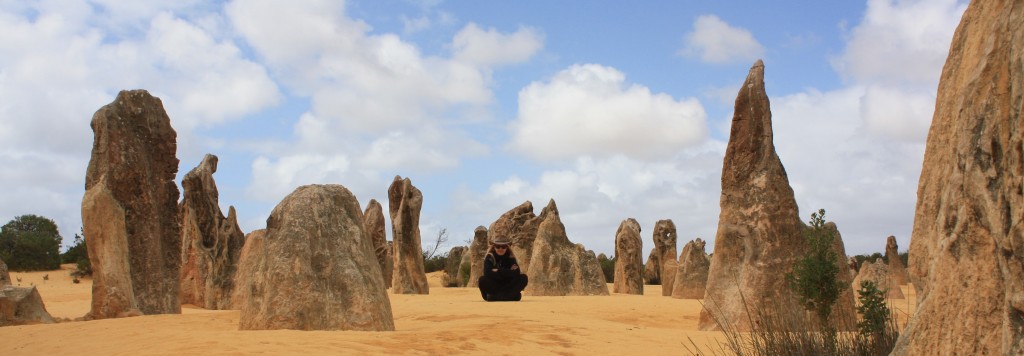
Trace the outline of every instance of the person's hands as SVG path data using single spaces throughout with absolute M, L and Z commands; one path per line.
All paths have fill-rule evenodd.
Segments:
M 492 272 L 496 272 L 500 271 L 496 268 L 492 269 Z
M 512 270 L 517 270 L 519 268 L 517 264 L 513 264 L 510 268 Z

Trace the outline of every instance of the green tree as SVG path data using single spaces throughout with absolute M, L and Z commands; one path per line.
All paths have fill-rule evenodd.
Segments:
M 837 255 L 832 248 L 832 242 L 834 238 L 834 232 L 830 229 L 825 228 L 825 209 L 821 209 L 816 213 L 812 213 L 809 228 L 804 230 L 804 238 L 808 248 L 805 255 L 794 264 L 793 272 L 787 273 L 786 277 L 790 287 L 796 294 L 799 302 L 808 310 L 814 312 L 822 326 L 830 327 L 829 320 L 832 309 L 842 292 L 847 286 L 836 278 L 841 269 L 836 265 Z
M 890 311 L 886 303 L 884 292 L 878 289 L 874 282 L 870 281 L 862 281 L 858 292 L 860 304 L 857 308 L 857 312 L 861 315 L 862 319 L 858 324 L 858 330 L 861 335 L 866 336 L 873 336 L 878 335 L 886 331 L 886 326 L 890 316 Z
M 62 238 L 55 223 L 47 218 L 30 214 L 18 216 L 0 228 L 0 259 L 3 259 L 11 270 L 48 270 L 59 269 L 61 260 L 59 251 Z
M 61 254 L 61 259 L 62 263 L 75 263 L 78 269 L 71 274 L 79 277 L 92 274 L 91 265 L 88 255 L 87 245 L 84 234 L 76 234 L 74 238 L 74 244 L 65 253 Z

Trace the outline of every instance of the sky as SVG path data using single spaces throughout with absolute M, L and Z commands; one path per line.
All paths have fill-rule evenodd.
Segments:
M 305 184 L 344 184 L 364 205 L 376 198 L 387 212 L 387 190 L 395 176 L 408 177 L 424 194 L 419 226 L 424 247 L 432 246 L 442 228 L 448 235 L 442 250 L 469 243 L 477 226 L 488 226 L 505 212 L 529 199 L 537 213 L 554 198 L 571 241 L 612 256 L 616 229 L 628 217 L 640 222 L 645 252 L 652 248 L 655 221 L 672 218 L 678 230 L 678 248 L 697 237 L 713 242 L 718 222 L 721 171 L 735 97 L 753 62 L 764 60 L 766 89 L 771 102 L 775 146 L 789 177 L 804 222 L 819 208 L 838 226 L 849 255 L 884 251 L 886 236 L 895 235 L 902 252 L 909 246 L 925 140 L 931 121 L 939 76 L 966 2 L 957 0 L 777 1 L 480 1 L 402 0 L 303 1 L 237 0 L 230 1 L 0 0 L 0 224 L 23 214 L 43 215 L 56 221 L 67 247 L 81 228 L 81 203 L 93 139 L 91 116 L 125 89 L 145 89 L 161 99 L 177 133 L 178 181 L 209 152 L 220 157 L 216 179 L 222 211 L 235 206 L 243 232 L 263 228 L 272 208 L 294 189 Z

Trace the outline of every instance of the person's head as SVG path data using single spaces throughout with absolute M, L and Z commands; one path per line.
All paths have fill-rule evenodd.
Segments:
M 491 247 L 489 252 L 501 256 L 511 255 L 512 254 L 510 245 L 511 241 L 506 237 L 498 237 L 492 242 Z

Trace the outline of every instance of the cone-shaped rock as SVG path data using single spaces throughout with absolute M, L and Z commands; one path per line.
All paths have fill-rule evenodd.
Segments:
M 391 288 L 392 272 L 391 268 L 393 265 L 388 262 L 391 256 L 388 252 L 388 244 L 386 238 L 386 222 L 383 213 L 382 206 L 375 199 L 371 199 L 367 205 L 364 211 L 365 224 L 367 232 L 370 236 L 378 263 L 380 265 L 386 288 Z
M 489 248 L 488 231 L 484 226 L 478 226 L 474 231 L 474 238 L 470 246 L 469 255 L 471 265 L 470 266 L 470 273 L 467 287 L 478 287 L 479 278 L 483 275 L 484 264 L 484 256 L 486 255 Z
M 706 242 L 699 238 L 688 242 L 684 246 L 679 258 L 678 268 L 676 272 L 671 297 L 681 299 L 700 299 L 704 298 L 710 263 L 710 259 L 705 250 Z
M 538 217 L 540 223 L 537 228 L 537 234 L 533 242 L 531 262 L 527 271 L 530 281 L 525 292 L 532 296 L 565 296 L 608 295 L 609 293 L 603 272 L 594 253 L 585 249 L 583 245 L 570 243 L 555 203 L 552 199 Z
M 528 271 L 531 262 L 533 246 L 541 220 L 534 213 L 532 203 L 527 201 L 505 213 L 489 226 L 488 233 L 489 242 L 506 236 L 511 243 L 511 249 L 516 257 L 521 270 Z
M 618 293 L 643 295 L 643 264 L 641 230 L 639 223 L 633 217 L 621 222 L 616 234 L 615 243 L 615 256 L 616 254 L 613 291 Z
M 671 219 L 657 221 L 654 228 L 654 234 L 653 238 L 655 247 L 658 251 L 661 267 L 659 275 L 661 282 L 663 296 L 671 296 L 673 292 L 673 286 L 678 265 L 676 258 L 677 244 L 677 233 L 676 228 Z
M 0 326 L 20 325 L 24 324 L 45 323 L 47 324 L 55 322 L 51 315 L 48 313 L 41 297 L 35 286 L 27 287 L 18 287 L 9 285 L 5 286 L 0 285 Z
M 212 175 L 216 172 L 218 159 L 215 155 L 207 154 L 199 165 L 184 176 L 182 183 L 184 194 L 180 207 L 182 239 L 181 302 L 213 310 L 231 309 L 231 298 L 234 288 L 234 278 L 240 253 L 245 241 L 245 235 L 239 228 L 234 207 L 229 207 L 229 215 L 225 218 L 220 209 L 216 184 Z
M 658 250 L 656 247 L 651 249 L 647 261 L 644 265 L 644 283 L 648 285 L 661 285 L 661 280 L 660 276 L 661 270 L 660 256 Z
M 394 247 L 392 279 L 391 287 L 394 294 L 429 294 L 429 288 L 424 267 L 419 226 L 419 217 L 423 201 L 422 193 L 411 182 L 409 178 L 403 179 L 397 175 L 388 190 L 389 202 L 389 208 L 392 225 Z
M 178 205 L 179 191 L 174 181 L 179 162 L 176 156 L 176 135 L 160 100 L 144 90 L 120 91 L 114 102 L 100 108 L 94 115 L 91 124 L 94 134 L 94 142 L 86 176 L 85 193 L 82 204 L 83 233 L 89 238 L 88 253 L 93 271 L 92 304 L 88 318 L 104 318 L 144 314 L 180 313 L 180 289 L 181 241 Z
M 893 351 L 898 355 L 937 354 L 1024 355 L 1024 193 L 1022 189 L 1024 169 L 1024 122 L 1021 115 L 1024 110 L 1024 2 L 1017 0 L 971 1 L 955 33 L 939 84 L 934 115 L 927 141 L 909 250 L 909 274 L 918 294 L 917 308 Z
M 874 283 L 878 289 L 886 293 L 886 298 L 893 299 L 904 299 L 905 297 L 898 285 L 892 282 L 890 272 L 887 264 L 883 259 L 879 259 L 872 263 L 865 262 L 862 266 L 856 278 L 852 282 L 852 289 L 859 290 L 862 282 L 866 281 L 870 281 Z
M 245 236 L 245 241 L 239 255 L 238 265 L 236 269 L 235 280 L 235 287 L 232 297 L 232 309 L 240 309 L 243 304 L 245 299 L 253 293 L 251 287 L 254 283 L 265 284 L 265 276 L 259 275 L 254 275 L 256 268 L 255 266 L 258 260 L 256 257 L 258 251 L 262 251 L 267 229 L 259 229 L 251 232 Z
M 800 220 L 793 192 L 782 164 L 774 149 L 770 108 L 764 85 L 764 65 L 759 59 L 751 69 L 736 99 L 729 140 L 723 164 L 722 178 L 721 209 L 704 303 L 706 307 L 701 313 L 699 324 L 700 330 L 715 330 L 719 327 L 708 311 L 719 313 L 718 318 L 729 322 L 739 331 L 747 331 L 751 329 L 746 310 L 766 310 L 793 295 L 785 287 L 785 273 L 792 270 L 792 265 L 803 249 L 803 224 Z
M 251 251 L 255 263 L 244 265 L 252 271 L 240 271 L 256 276 L 248 285 L 238 285 L 249 293 L 242 298 L 239 326 L 241 330 L 295 329 L 300 330 L 352 330 L 375 331 L 394 330 L 392 311 L 382 276 L 369 235 L 365 233 L 363 216 L 357 198 L 341 185 L 306 185 L 298 188 L 286 197 L 275 207 L 267 221 L 266 234 L 259 249 Z
M 909 282 L 909 278 L 907 270 L 902 262 L 899 255 L 897 242 L 894 236 L 889 236 L 887 239 L 885 256 L 888 264 L 891 281 L 897 285 L 905 285 Z

